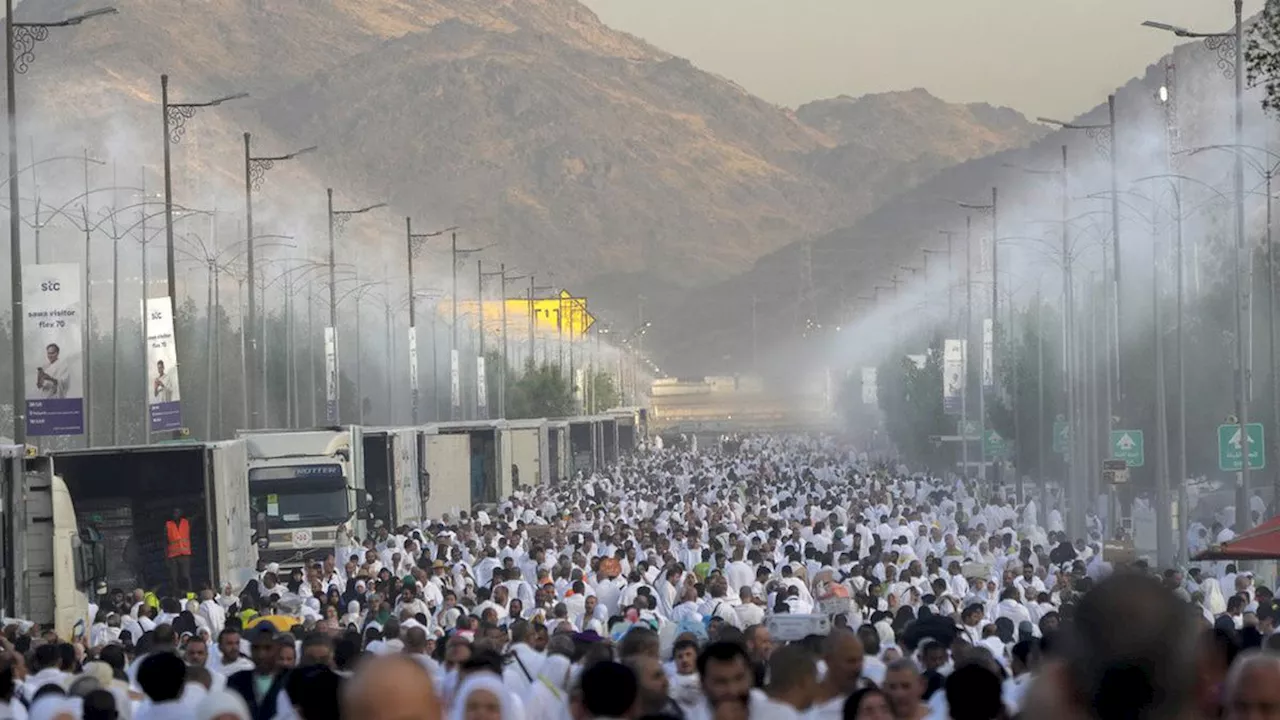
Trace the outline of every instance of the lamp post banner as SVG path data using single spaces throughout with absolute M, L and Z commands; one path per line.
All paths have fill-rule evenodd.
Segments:
M 79 263 L 37 264 L 23 266 L 23 298 L 25 318 L 23 337 L 26 395 L 26 433 L 30 436 L 54 436 L 77 435 L 84 433 L 83 298 Z
M 965 378 L 965 369 L 964 365 L 965 355 L 964 340 L 958 339 L 946 339 L 944 343 L 943 372 L 943 404 L 945 413 L 953 415 L 960 415 Z
M 864 404 L 873 405 L 877 404 L 878 400 L 877 373 L 877 368 L 873 367 L 864 367 L 861 371 L 861 379 L 862 377 L 861 390 L 862 400 Z
M 410 387 L 412 396 L 415 402 L 415 408 L 419 392 L 418 355 L 416 331 L 416 327 L 410 326 L 408 329 L 408 364 Z
M 451 349 L 450 365 L 451 406 L 456 409 L 460 407 L 461 403 L 460 373 L 459 354 L 457 349 Z
M 995 387 L 994 374 L 994 328 L 992 319 L 984 318 L 982 326 L 983 345 L 982 364 L 982 385 L 985 390 L 991 390 Z
M 146 382 L 149 423 L 152 431 L 180 430 L 182 426 L 178 369 L 171 299 L 167 296 L 146 299 L 144 311 L 147 315 L 147 335 Z
M 324 347 L 326 382 L 326 419 L 331 424 L 336 424 L 338 416 L 338 361 L 336 339 L 336 332 L 334 327 L 325 327 L 324 332 Z
M 488 398 L 488 393 L 486 371 L 486 364 L 484 356 L 477 356 L 476 360 L 477 376 L 477 403 L 478 411 L 482 419 L 487 418 Z

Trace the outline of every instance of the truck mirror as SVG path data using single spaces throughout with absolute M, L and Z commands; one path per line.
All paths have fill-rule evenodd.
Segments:
M 357 516 L 368 519 L 371 514 L 371 508 L 373 504 L 373 499 L 370 493 L 365 492 L 361 492 L 356 494 L 356 512 Z
M 256 515 L 255 524 L 254 540 L 260 549 L 268 549 L 270 542 L 269 533 L 266 514 L 261 512 Z

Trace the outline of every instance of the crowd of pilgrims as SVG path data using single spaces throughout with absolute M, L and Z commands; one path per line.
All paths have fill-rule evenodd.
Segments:
M 545 487 L 523 488 L 496 506 L 456 511 L 417 527 L 374 525 L 368 538 L 354 537 L 340 526 L 337 545 L 323 562 L 287 572 L 268 564 L 244 588 L 203 588 L 179 598 L 117 588 L 100 597 L 89 632 L 69 643 L 31 623 L 7 618 L 0 641 L 0 719 L 242 720 L 360 718 L 379 720 L 585 720 L 593 718 L 700 720 L 992 720 L 998 718 L 1280 718 L 1280 640 L 1273 634 L 1280 612 L 1270 590 L 1233 566 L 1161 569 L 1106 562 L 1097 539 L 1065 536 L 1059 511 L 1013 504 L 973 479 L 929 477 L 877 462 L 835 438 L 748 437 L 729 452 L 644 449 L 612 468 Z

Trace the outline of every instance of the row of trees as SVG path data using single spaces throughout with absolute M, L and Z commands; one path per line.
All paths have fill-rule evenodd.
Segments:
M 1235 292 L 1230 275 L 1208 279 L 1197 296 L 1185 300 L 1181 326 L 1186 390 L 1179 395 L 1176 298 L 1170 293 L 1161 298 L 1162 320 L 1158 334 L 1165 354 L 1165 386 L 1158 389 L 1154 362 L 1157 338 L 1149 300 L 1139 312 L 1146 313 L 1146 329 L 1126 327 L 1119 351 L 1121 373 L 1112 408 L 1114 429 L 1142 429 L 1146 439 L 1146 463 L 1130 474 L 1136 488 L 1149 489 L 1154 477 L 1155 455 L 1163 446 L 1175 484 L 1179 451 L 1185 451 L 1188 477 L 1220 477 L 1216 428 L 1235 413 L 1232 353 Z M 1064 479 L 1066 459 L 1052 450 L 1054 421 L 1066 414 L 1062 313 L 1055 304 L 1038 300 L 1007 314 L 1003 307 L 997 354 L 1000 392 L 986 391 L 986 424 L 1012 444 L 1012 460 L 1020 476 Z M 959 416 L 944 413 L 942 391 L 942 351 L 944 337 L 958 337 L 958 326 L 935 327 L 904 335 L 890 358 L 878 365 L 878 407 L 884 433 L 907 461 L 936 470 L 955 466 L 962 454 L 958 443 L 931 442 L 931 437 L 957 435 Z M 1252 481 L 1265 499 L 1280 467 L 1280 456 L 1274 407 L 1267 264 L 1264 251 L 1254 257 L 1249 417 L 1267 427 L 1267 468 Z M 1081 379 L 1088 378 L 1096 407 L 1088 408 L 1098 447 L 1107 449 L 1105 337 L 1109 307 L 1102 284 L 1077 292 L 1077 347 Z M 977 422 L 981 359 L 976 307 L 973 333 L 969 334 L 967 417 Z M 860 373 L 853 369 L 841 393 L 841 408 L 852 424 L 865 426 L 872 418 L 861 398 Z M 1157 437 L 1157 396 L 1163 391 L 1168 409 L 1168 437 Z M 1185 436 L 1179 426 L 1179 401 L 1185 404 Z M 926 361 L 920 367 L 906 355 L 924 353 Z M 979 444 L 970 444 L 970 460 L 978 458 Z M 1125 296 L 1141 294 L 1142 288 L 1129 287 Z M 1096 483 L 1097 468 L 1089 469 Z

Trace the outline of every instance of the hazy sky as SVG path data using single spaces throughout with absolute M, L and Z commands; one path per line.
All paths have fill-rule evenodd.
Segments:
M 636 35 L 705 69 L 729 78 L 767 100 L 792 107 L 817 98 L 923 87 L 948 101 L 984 101 L 1013 107 L 1029 115 L 1072 116 L 1102 102 L 1110 90 L 1139 74 L 1176 43 L 1172 35 L 1139 26 L 1144 19 L 1158 20 L 1204 32 L 1223 32 L 1232 26 L 1232 0 L 812 0 L 584 0 L 608 25 Z M 1244 0 L 1245 17 L 1261 9 L 1265 0 Z

